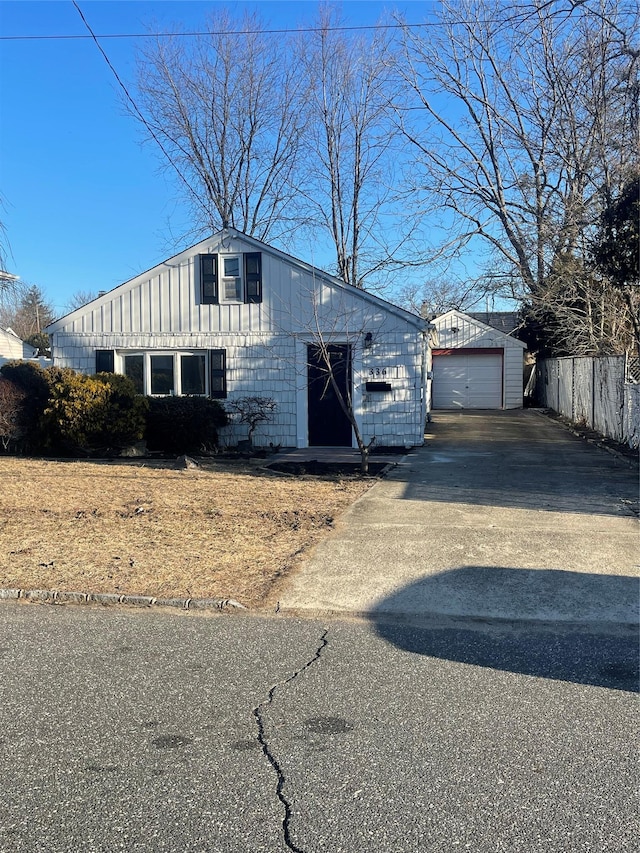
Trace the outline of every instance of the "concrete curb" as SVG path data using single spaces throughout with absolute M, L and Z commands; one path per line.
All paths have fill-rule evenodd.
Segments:
M 125 605 L 140 607 L 170 607 L 185 610 L 203 610 L 214 609 L 220 611 L 237 609 L 244 610 L 248 609 L 234 599 L 223 599 L 205 598 L 201 599 L 181 598 L 159 598 L 148 596 L 101 593 L 89 593 L 70 591 L 44 590 L 0 589 L 0 600 L 20 600 L 37 601 L 46 603 L 99 604 L 104 606 Z
M 435 611 L 427 612 L 404 612 L 389 610 L 355 610 L 351 611 L 335 608 L 314 608 L 280 606 L 275 616 L 287 618 L 291 617 L 321 621 L 329 620 L 366 622 L 373 625 L 388 623 L 400 627 L 439 630 L 447 629 L 491 631 L 534 631 L 552 633 L 571 631 L 578 633 L 629 635 L 637 636 L 639 622 L 615 621 L 605 620 L 597 621 L 575 618 L 545 619 L 533 617 L 527 619 L 508 616 L 497 616 L 482 614 L 458 614 Z M 258 614 L 267 616 L 271 614 L 265 610 Z

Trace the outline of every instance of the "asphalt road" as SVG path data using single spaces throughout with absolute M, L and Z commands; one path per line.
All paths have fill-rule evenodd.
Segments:
M 465 620 L 433 623 L 429 629 L 383 621 L 321 621 L 229 615 L 211 616 L 116 608 L 2 603 L 0 616 L 0 850 L 12 853 L 76 853 L 80 851 L 160 851 L 349 853 L 471 850 L 475 852 L 638 851 L 637 701 L 633 693 L 638 642 L 630 629 L 486 624 Z

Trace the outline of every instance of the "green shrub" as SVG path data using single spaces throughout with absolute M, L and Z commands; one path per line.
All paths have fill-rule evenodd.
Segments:
M 149 405 L 148 398 L 138 394 L 134 384 L 130 378 L 123 375 L 111 373 L 100 373 L 93 377 L 106 384 L 109 390 L 105 409 L 102 429 L 103 433 L 103 444 L 112 447 L 121 448 L 141 440 L 144 436 Z
M 59 452 L 92 452 L 120 448 L 140 440 L 144 434 L 148 404 L 146 399 L 137 395 L 132 381 L 124 376 L 108 373 L 101 373 L 90 377 L 67 368 L 59 369 L 46 368 L 49 380 L 49 398 L 42 417 L 43 429 L 46 436 L 46 447 Z
M 226 411 L 218 401 L 202 397 L 186 397 L 153 397 L 149 399 L 146 436 L 149 449 L 169 453 L 181 454 L 189 452 L 195 453 L 216 447 L 218 442 L 218 429 L 228 422 Z
M 98 379 L 76 372 L 69 368 L 63 368 L 50 375 L 49 398 L 42 417 L 42 422 L 46 438 L 45 443 L 48 449 L 60 452 L 75 452 L 80 449 L 85 450 L 98 446 L 103 442 L 105 413 L 109 395 L 108 385 Z

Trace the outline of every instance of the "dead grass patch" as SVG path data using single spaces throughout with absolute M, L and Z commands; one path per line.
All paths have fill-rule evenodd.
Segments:
M 245 465 L 211 462 L 197 469 L 178 470 L 169 463 L 107 463 L 0 458 L 0 587 L 112 593 L 162 597 L 233 598 L 248 606 L 258 606 L 276 593 L 279 582 L 289 573 L 299 557 L 332 528 L 340 514 L 371 485 L 371 481 L 348 478 L 284 477 Z

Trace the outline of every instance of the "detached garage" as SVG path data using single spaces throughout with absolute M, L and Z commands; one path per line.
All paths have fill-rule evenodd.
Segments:
M 520 408 L 523 404 L 523 358 L 526 345 L 512 336 L 472 316 L 456 310 L 452 310 L 433 320 L 437 337 L 432 353 L 433 358 L 432 367 L 433 374 L 431 408 L 436 409 L 501 409 Z

